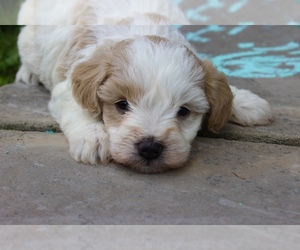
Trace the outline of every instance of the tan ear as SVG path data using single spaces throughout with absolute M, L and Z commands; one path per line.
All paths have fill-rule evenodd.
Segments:
M 228 121 L 231 116 L 232 109 L 233 95 L 227 82 L 225 75 L 217 70 L 209 61 L 206 60 L 201 62 L 201 64 L 204 69 L 205 74 L 204 79 L 204 90 L 210 106 L 210 115 L 208 121 L 208 129 L 213 132 L 219 131 Z
M 106 49 L 102 47 L 103 48 L 96 50 L 93 54 L 88 60 L 81 63 L 76 66 L 73 71 L 71 77 L 73 94 L 77 102 L 84 108 L 96 114 L 101 114 L 101 105 L 100 100 L 97 94 L 100 85 L 101 85 L 106 81 L 109 76 L 110 72 L 109 73 L 110 68 L 111 56 L 109 52 L 109 48 Z
M 105 83 L 112 74 L 116 65 L 121 64 L 125 64 L 128 60 L 126 56 L 128 55 L 125 52 L 128 46 L 132 45 L 132 40 L 130 39 L 118 41 L 119 40 L 105 40 L 102 45 L 97 48 L 88 60 L 82 62 L 75 67 L 71 75 L 73 94 L 76 100 L 82 107 L 87 109 L 92 112 L 99 115 L 101 114 L 101 102 L 98 92 L 100 86 Z

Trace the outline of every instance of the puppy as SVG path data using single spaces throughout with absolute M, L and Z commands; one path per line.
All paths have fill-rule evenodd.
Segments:
M 156 173 L 183 166 L 188 158 L 192 142 L 201 126 L 204 116 L 209 113 L 208 128 L 216 133 L 229 121 L 245 126 L 262 125 L 268 124 L 272 117 L 271 111 L 267 102 L 249 91 L 241 90 L 228 85 L 225 75 L 217 70 L 209 61 L 200 60 L 189 43 L 179 31 L 169 25 L 187 22 L 181 12 L 168 1 L 144 0 L 142 5 L 138 1 L 110 0 L 86 1 L 76 0 L 54 1 L 40 0 L 28 0 L 23 4 L 19 17 L 19 24 L 42 24 L 23 27 L 19 37 L 18 44 L 22 65 L 17 75 L 17 80 L 30 84 L 43 83 L 52 93 L 49 108 L 68 140 L 71 155 L 75 160 L 90 164 L 107 163 L 111 160 L 130 167 L 141 173 Z M 102 26 L 92 24 L 120 24 Z M 61 24 L 48 26 L 44 24 Z

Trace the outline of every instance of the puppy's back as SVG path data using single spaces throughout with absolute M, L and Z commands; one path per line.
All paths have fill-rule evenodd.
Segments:
M 17 23 L 20 25 L 59 25 L 70 24 L 68 21 L 70 14 L 70 10 L 73 10 L 77 0 L 26 0 L 22 5 L 19 12 L 18 17 Z
M 169 0 L 88 0 L 26 0 L 22 5 L 18 17 L 18 25 L 71 25 L 78 24 L 85 25 L 89 24 L 112 25 L 122 23 L 123 20 L 134 20 L 133 24 L 144 24 L 143 17 L 147 16 L 154 17 L 154 21 L 158 15 L 165 18 L 163 23 L 157 22 L 157 24 L 189 24 L 189 23 L 179 8 Z M 135 22 L 139 20 L 143 21 L 141 23 Z

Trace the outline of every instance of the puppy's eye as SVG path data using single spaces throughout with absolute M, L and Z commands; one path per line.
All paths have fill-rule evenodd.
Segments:
M 187 118 L 190 113 L 190 110 L 184 107 L 180 107 L 179 111 L 177 113 L 177 117 L 182 118 L 182 119 Z
M 118 111 L 122 113 L 124 113 L 128 111 L 129 111 L 129 103 L 125 100 L 121 100 L 123 101 L 120 101 L 115 104 Z

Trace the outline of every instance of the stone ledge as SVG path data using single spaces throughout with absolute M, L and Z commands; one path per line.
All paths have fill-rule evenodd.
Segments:
M 30 86 L 20 83 L 14 83 L 0 88 L 0 118 L 0 129 L 8 130 L 29 131 L 39 131 L 43 132 L 47 131 L 60 132 L 58 124 L 54 121 L 49 112 L 47 106 L 50 96 L 49 92 L 45 90 L 42 86 Z M 256 142 L 263 142 L 277 144 L 296 146 L 300 146 L 300 107 L 300 103 L 290 98 L 291 103 L 279 106 L 274 108 L 275 118 L 275 122 L 269 126 L 247 127 L 241 127 L 233 124 L 229 124 L 221 131 L 217 134 L 210 133 L 204 129 L 198 135 L 211 138 L 221 138 L 231 140 L 236 140 Z M 259 94 L 259 88 L 254 88 L 254 91 Z M 279 105 L 281 99 L 279 99 L 276 104 Z M 292 105 L 299 105 L 298 107 Z

